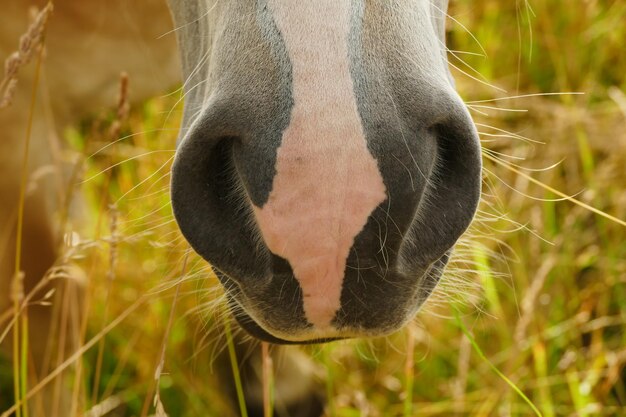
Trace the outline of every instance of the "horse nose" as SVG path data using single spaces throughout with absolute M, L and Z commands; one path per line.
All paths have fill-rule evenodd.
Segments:
M 359 136 L 340 124 L 330 124 L 331 130 L 319 132 L 320 149 L 302 143 L 307 129 L 299 125 L 290 139 L 289 118 L 280 123 L 260 123 L 255 109 L 236 106 L 234 99 L 211 100 L 179 144 L 172 171 L 172 205 L 180 229 L 193 248 L 216 269 L 238 318 L 251 333 L 266 340 L 305 340 L 387 333 L 402 326 L 416 312 L 438 282 L 454 244 L 468 226 L 474 214 L 480 196 L 481 170 L 480 147 L 476 130 L 461 99 L 447 89 L 438 98 L 431 111 L 408 110 L 401 123 L 390 117 L 362 117 Z M 419 106 L 403 103 L 406 108 L 419 110 Z

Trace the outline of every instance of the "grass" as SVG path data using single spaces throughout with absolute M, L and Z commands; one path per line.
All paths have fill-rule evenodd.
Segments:
M 349 341 L 305 348 L 325 382 L 331 416 L 347 416 L 621 416 L 626 414 L 626 227 L 561 197 L 566 195 L 618 219 L 626 220 L 626 115 L 615 98 L 626 89 L 625 2 L 594 0 L 573 4 L 555 0 L 530 1 L 458 0 L 452 2 L 449 46 L 459 90 L 469 104 L 480 131 L 485 151 L 484 196 L 472 233 L 460 243 L 446 279 L 410 329 L 382 339 Z M 238 415 L 238 406 L 224 400 L 225 386 L 233 383 L 212 378 L 220 364 L 216 357 L 245 354 L 224 343 L 224 311 L 214 300 L 221 295 L 216 279 L 204 263 L 190 252 L 172 220 L 168 194 L 169 172 L 180 108 L 169 114 L 175 99 L 159 98 L 135 108 L 126 116 L 118 111 L 100 115 L 66 132 L 66 138 L 85 161 L 80 189 L 86 200 L 87 216 L 71 225 L 75 237 L 67 246 L 68 262 L 79 264 L 91 278 L 88 290 L 84 349 L 74 402 L 78 410 L 115 409 L 113 416 L 153 416 L 155 393 L 170 416 Z M 12 404 L 12 367 L 0 362 L 0 413 Z M 173 301 L 177 300 L 172 322 L 168 327 Z M 584 95 L 544 95 L 582 91 Z M 160 367 L 165 344 L 165 362 Z

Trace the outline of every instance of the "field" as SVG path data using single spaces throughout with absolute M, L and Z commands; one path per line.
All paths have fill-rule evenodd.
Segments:
M 475 223 L 457 247 L 456 255 L 436 293 L 408 329 L 387 338 L 338 342 L 304 348 L 328 400 L 327 416 L 626 416 L 626 52 L 626 2 L 619 0 L 590 0 L 571 2 L 556 0 L 452 0 L 448 36 L 449 57 L 460 95 L 466 100 L 482 137 L 484 169 L 483 199 Z M 85 308 L 84 323 L 73 323 L 81 331 L 84 347 L 68 366 L 76 379 L 70 403 L 77 415 L 146 416 L 164 412 L 173 417 L 238 415 L 223 393 L 232 382 L 212 377 L 227 357 L 231 330 L 217 281 L 207 264 L 192 253 L 176 229 L 168 199 L 169 173 L 181 108 L 176 95 L 167 95 L 127 109 L 125 102 L 64 132 L 74 153 L 76 193 L 83 194 L 82 215 L 68 221 L 64 264 L 80 267 L 89 278 L 86 301 L 80 307 L 67 295 L 66 308 Z M 12 362 L 0 362 L 0 415 L 12 405 Z M 237 357 L 260 355 L 260 350 L 240 349 Z M 275 378 L 265 378 L 268 385 L 281 383 Z M 50 358 L 51 363 L 62 364 L 62 358 Z M 61 318 L 67 311 L 55 311 Z

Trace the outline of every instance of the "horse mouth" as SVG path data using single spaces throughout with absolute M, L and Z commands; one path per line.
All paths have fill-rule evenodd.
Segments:
M 229 304 L 231 304 L 231 311 L 237 322 L 248 334 L 264 342 L 282 345 L 300 345 L 321 344 L 334 341 L 346 339 L 346 337 L 335 337 L 304 340 L 287 340 L 273 335 L 264 329 L 239 307 L 235 308 L 232 307 L 232 303 L 236 303 L 229 295 Z
M 241 291 L 241 287 L 233 280 L 218 271 L 218 276 L 224 285 L 228 308 L 241 328 L 251 336 L 264 342 L 286 345 L 299 345 L 318 344 L 347 339 L 364 337 L 368 338 L 386 336 L 399 330 L 413 319 L 435 288 L 443 273 L 451 251 L 434 262 L 413 279 L 413 291 L 405 292 L 406 297 L 400 298 L 399 294 L 389 295 L 395 302 L 387 303 L 396 307 L 379 309 L 376 305 L 363 305 L 361 311 L 355 312 L 348 308 L 339 310 L 330 327 L 318 328 L 305 320 L 294 320 L 294 315 L 284 314 L 289 308 L 278 300 L 274 300 L 270 305 L 283 307 L 271 314 L 267 309 L 250 309 L 245 306 L 254 303 Z M 381 316 L 385 316 L 387 320 L 377 320 Z M 265 310 L 266 316 L 258 315 Z M 379 294 L 376 299 L 383 297 Z

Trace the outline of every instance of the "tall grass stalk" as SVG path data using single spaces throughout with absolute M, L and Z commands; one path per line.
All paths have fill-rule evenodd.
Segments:
M 32 88 L 27 126 L 25 136 L 18 204 L 14 277 L 13 275 L 12 292 L 14 315 L 19 318 L 22 313 L 21 319 L 15 322 L 13 337 L 14 396 L 16 403 L 26 396 L 28 376 L 28 323 L 26 307 L 24 307 L 24 311 L 20 311 L 20 306 L 24 299 L 24 275 L 21 270 L 22 258 L 22 245 L 24 221 L 24 214 L 26 191 L 29 174 L 29 159 L 31 138 L 40 79 L 44 51 L 43 46 L 45 39 L 45 27 L 44 25 L 41 44 L 37 55 L 35 73 Z M 26 401 L 16 412 L 16 417 L 28 417 L 28 405 Z
M 118 254 L 118 206 L 114 203 L 109 205 L 110 221 L 109 264 L 105 292 L 104 313 L 102 319 L 102 326 L 108 319 L 109 302 L 116 275 L 116 269 Z M 112 123 L 108 133 L 110 143 L 115 143 L 119 138 L 122 126 L 126 122 L 130 106 L 129 101 L 129 78 L 127 73 L 122 72 L 120 76 L 116 118 Z M 105 339 L 103 337 L 98 346 L 98 353 L 94 376 L 92 396 L 91 400 L 92 404 L 97 404 L 98 400 L 98 390 L 102 367 L 102 362 L 104 357 Z M 106 174 L 103 190 L 104 190 L 102 203 L 104 207 L 107 200 L 111 200 L 110 195 L 110 187 L 113 176 L 117 173 L 115 169 L 110 169 Z M 117 147 L 112 147 L 112 153 L 110 157 L 111 165 L 115 160 L 117 155 L 116 151 Z
M 28 357 L 29 345 L 29 324 L 27 311 L 24 311 L 21 318 L 22 323 L 21 336 L 21 345 L 20 360 L 21 364 L 20 371 L 20 380 L 21 384 L 20 391 L 20 397 L 24 397 L 26 395 L 28 387 L 28 363 L 29 355 Z M 28 417 L 29 411 L 28 403 L 25 403 L 22 412 L 23 417 Z
M 109 207 L 110 219 L 110 228 L 109 253 L 109 261 L 104 299 L 104 312 L 102 318 L 102 328 L 108 319 L 108 308 L 114 281 L 116 275 L 115 271 L 116 267 L 118 238 L 117 233 L 117 209 L 114 205 Z M 104 336 L 100 341 L 97 348 L 98 352 L 95 367 L 91 400 L 91 404 L 94 405 L 98 403 L 98 390 L 101 374 L 104 355 L 105 343 L 106 338 Z M 107 178 L 110 178 L 112 171 L 109 171 Z
M 160 381 L 164 366 L 165 363 L 166 351 L 170 333 L 172 328 L 177 303 L 179 299 L 181 286 L 187 271 L 187 265 L 189 257 L 189 252 L 187 252 L 184 257 L 180 279 L 176 285 L 174 298 L 171 306 L 168 320 L 161 347 L 161 351 L 158 364 L 155 371 L 155 389 L 154 404 L 157 410 L 157 415 L 160 416 L 162 415 L 166 417 L 165 410 L 160 398 Z
M 234 341 L 231 329 L 230 318 L 225 316 L 224 321 L 225 336 L 226 336 L 230 362 L 232 370 L 240 413 L 241 413 L 241 417 L 248 417 L 247 406 L 246 406 L 244 393 L 240 375 L 239 366 L 234 344 Z
M 101 230 L 106 212 L 110 215 L 109 267 L 105 292 L 104 312 L 102 316 L 101 327 L 105 325 L 108 318 L 109 299 L 115 277 L 115 270 L 117 258 L 117 209 L 115 204 L 109 206 L 107 202 L 111 200 L 110 195 L 110 186 L 115 169 L 107 171 L 97 212 L 95 226 L 93 235 L 95 240 L 99 240 L 101 236 Z M 129 79 L 127 73 L 121 72 L 120 77 L 116 117 L 109 131 L 110 144 L 118 143 L 121 125 L 128 119 L 129 103 Z M 105 337 L 99 343 L 93 382 L 93 387 L 91 399 L 93 405 L 98 403 L 98 388 L 101 374 L 102 362 L 104 357 Z M 91 303 L 91 293 L 87 292 L 85 299 L 85 308 L 81 324 L 80 337 L 81 342 L 85 339 Z M 73 409 L 71 415 L 77 415 L 78 400 L 81 384 L 75 383 L 72 395 L 72 403 Z M 78 173 L 81 162 L 77 162 L 74 168 L 72 176 L 73 184 L 78 183 Z M 98 258 L 94 257 L 89 268 L 90 276 L 94 276 Z M 80 382 L 82 375 L 82 361 L 78 362 L 76 372 L 76 379 Z M 110 158 L 111 165 L 116 157 L 116 148 L 113 146 Z M 70 188 L 67 200 L 69 206 L 72 188 Z M 66 208 L 65 213 L 69 213 L 69 207 Z
M 266 342 L 261 342 L 262 358 L 263 391 L 264 417 L 273 417 L 274 399 L 273 397 L 274 393 L 273 365 L 270 353 L 270 345 Z
M 325 344 L 321 349 L 322 362 L 326 370 L 325 380 L 326 400 L 327 398 L 326 411 L 329 416 L 336 416 L 335 395 L 335 378 L 334 367 L 332 361 L 333 344 Z
M 499 370 L 485 355 L 461 319 L 460 314 L 457 308 L 451 305 L 453 310 L 456 323 L 470 342 L 472 346 L 481 359 L 489 366 L 489 368 L 511 387 L 528 405 L 537 417 L 543 417 L 543 415 L 530 399 L 529 399 L 517 385 Z
M 403 409 L 404 413 L 404 417 L 413 417 L 413 393 L 415 377 L 415 331 L 412 322 L 407 326 L 406 335 L 407 340 L 406 347 L 406 357 L 404 373 L 405 377 L 405 381 L 404 396 L 405 394 Z
M 542 408 L 544 417 L 555 417 L 555 408 L 553 403 L 552 396 L 548 382 L 548 370 L 545 345 L 540 342 L 533 344 L 533 354 L 535 361 L 535 370 L 539 378 L 537 391 L 541 400 Z

